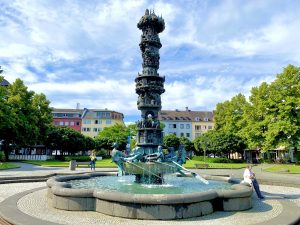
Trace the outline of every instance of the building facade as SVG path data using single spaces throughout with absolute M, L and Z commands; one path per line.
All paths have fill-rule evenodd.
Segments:
M 160 121 L 165 124 L 164 131 L 164 135 L 172 134 L 172 133 L 179 137 L 183 136 L 186 137 L 192 141 L 203 133 L 214 128 L 214 121 L 213 112 L 207 111 L 192 111 L 187 108 L 183 111 L 177 110 L 162 110 L 159 115 Z
M 117 112 L 105 109 L 106 110 L 96 109 L 86 109 L 83 114 L 82 118 L 82 122 L 81 133 L 85 135 L 93 138 L 97 136 L 99 132 L 103 130 L 105 127 L 109 127 L 114 125 L 117 124 L 123 124 L 124 126 L 124 120 L 123 122 L 124 117 L 122 113 Z
M 116 124 L 124 124 L 124 117 L 122 113 L 117 112 L 106 109 L 103 110 L 99 109 L 89 109 L 86 108 L 82 109 L 53 109 L 52 113 L 53 117 L 53 126 L 62 126 L 69 127 L 73 129 L 82 133 L 82 134 L 93 138 L 97 136 L 99 132 L 103 130 L 106 127 L 112 126 Z
M 53 119 L 53 123 L 51 123 L 55 126 L 64 126 L 69 127 L 75 130 L 80 132 L 81 131 L 82 119 L 82 115 L 84 110 L 80 109 L 53 109 L 52 111 Z

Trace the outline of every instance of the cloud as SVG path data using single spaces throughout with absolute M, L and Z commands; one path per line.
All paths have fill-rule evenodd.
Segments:
M 64 108 L 74 107 L 78 101 L 83 107 L 96 108 L 109 108 L 132 116 L 140 114 L 136 106 L 137 96 L 134 89 L 134 79 L 138 72 L 142 70 L 142 60 L 139 46 L 141 31 L 137 29 L 136 25 L 146 8 L 154 9 L 156 13 L 164 17 L 167 29 L 159 35 L 163 46 L 160 50 L 161 56 L 159 74 L 166 76 L 166 92 L 162 96 L 163 109 L 182 108 L 186 106 L 196 110 L 212 110 L 216 103 L 230 98 L 240 92 L 249 95 L 250 89 L 263 81 L 270 81 L 288 64 L 299 64 L 300 48 L 297 43 L 300 38 L 300 18 L 299 14 L 300 4 L 296 1 L 279 1 L 274 0 L 256 1 L 231 0 L 217 1 L 167 1 L 161 0 L 153 2 L 148 0 L 137 1 L 133 0 L 79 1 L 57 0 L 42 1 L 34 0 L 3 0 L 0 4 L 0 28 L 4 35 L 0 35 L 0 64 L 4 70 L 5 78 L 12 82 L 19 76 L 33 91 L 45 93 L 51 101 L 52 106 Z

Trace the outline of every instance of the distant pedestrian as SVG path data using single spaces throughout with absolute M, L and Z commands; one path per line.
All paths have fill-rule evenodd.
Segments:
M 258 182 L 255 177 L 255 173 L 252 171 L 252 167 L 251 165 L 247 165 L 246 169 L 245 169 L 243 177 L 244 177 L 244 182 L 248 183 L 254 188 L 259 199 L 264 199 L 264 197 L 261 193 Z
M 95 152 L 92 152 L 91 156 L 90 154 L 90 163 L 91 171 L 95 171 L 95 169 L 96 157 Z

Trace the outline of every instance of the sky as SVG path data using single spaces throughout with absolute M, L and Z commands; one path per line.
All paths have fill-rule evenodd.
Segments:
M 192 110 L 208 111 L 214 110 L 217 103 L 228 100 L 239 93 L 249 96 L 251 88 L 265 81 L 271 83 L 287 64 L 300 65 L 300 0 L 201 0 L 153 1 L 141 0 L 137 1 L 115 0 L 108 1 L 92 0 L 0 0 L 0 65 L 4 71 L 5 79 L 12 83 L 17 78 L 21 78 L 29 89 L 39 93 L 44 93 L 51 102 L 50 106 L 58 108 L 75 108 L 78 102 L 81 108 L 108 109 L 124 113 L 124 121 L 128 123 L 138 120 L 140 113 L 137 109 L 137 97 L 134 80 L 138 73 L 142 71 L 142 59 L 139 45 L 141 32 L 136 25 L 147 8 L 154 10 L 156 14 L 164 18 L 166 27 L 164 32 L 159 35 L 161 41 L 159 74 L 166 77 L 165 86 L 166 91 L 162 96 L 162 110 L 183 110 L 187 107 Z

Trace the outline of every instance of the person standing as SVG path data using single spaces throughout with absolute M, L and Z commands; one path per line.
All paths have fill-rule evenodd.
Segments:
M 254 188 L 257 195 L 259 199 L 264 199 L 264 197 L 261 193 L 260 188 L 258 182 L 255 177 L 255 173 L 252 171 L 252 167 L 251 165 L 247 165 L 246 169 L 245 169 L 243 177 L 244 177 L 244 182 L 248 183 Z
M 96 157 L 95 152 L 92 152 L 91 156 L 90 154 L 90 163 L 91 171 L 95 171 L 95 169 Z

